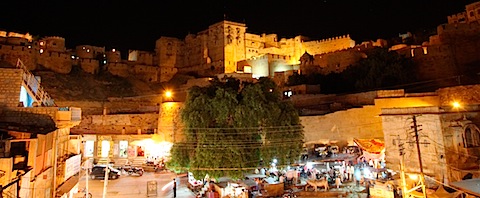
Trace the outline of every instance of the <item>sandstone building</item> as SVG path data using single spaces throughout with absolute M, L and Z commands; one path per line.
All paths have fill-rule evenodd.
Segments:
M 51 100 L 33 76 L 22 62 L 18 61 L 17 68 L 0 68 L 0 132 L 1 136 L 0 143 L 0 183 L 2 196 L 15 197 L 41 198 L 56 197 L 71 198 L 78 190 L 78 185 L 81 160 L 79 139 L 75 139 L 70 136 L 70 129 L 81 122 L 81 109 L 73 107 L 58 107 Z

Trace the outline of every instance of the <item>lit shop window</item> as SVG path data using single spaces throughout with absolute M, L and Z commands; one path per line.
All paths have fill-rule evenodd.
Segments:
M 102 148 L 101 153 L 101 157 L 108 157 L 110 149 L 110 142 L 107 140 L 103 140 L 101 144 Z
M 120 141 L 119 144 L 119 157 L 124 158 L 126 158 L 128 155 L 128 141 Z
M 90 140 L 88 141 L 86 141 L 85 144 L 85 157 L 93 157 L 94 151 L 94 141 Z

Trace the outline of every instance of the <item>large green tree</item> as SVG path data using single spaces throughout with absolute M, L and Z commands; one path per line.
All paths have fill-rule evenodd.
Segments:
M 189 90 L 187 99 L 181 113 L 182 120 L 185 125 L 185 133 L 188 139 L 184 142 L 176 143 L 172 148 L 172 158 L 168 164 L 169 168 L 185 168 L 194 174 L 197 179 L 203 178 L 206 174 L 215 178 L 226 176 L 234 178 L 241 178 L 245 172 L 256 168 L 263 163 L 266 167 L 273 159 L 277 159 L 279 166 L 292 164 L 298 159 L 303 143 L 303 129 L 300 123 L 299 117 L 291 102 L 282 100 L 280 92 L 273 81 L 267 78 L 261 78 L 257 83 L 241 83 L 238 79 L 226 78 L 221 81 L 216 78 L 208 87 L 193 87 Z

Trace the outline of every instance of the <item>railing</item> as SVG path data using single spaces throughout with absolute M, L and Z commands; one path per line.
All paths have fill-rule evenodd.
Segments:
M 27 90 L 32 96 L 36 102 L 40 103 L 40 106 L 48 106 L 46 107 L 56 106 L 53 100 L 40 84 L 40 83 L 35 77 L 26 67 L 23 62 L 19 59 L 18 58 L 16 67 L 23 70 L 23 83 L 24 83 Z

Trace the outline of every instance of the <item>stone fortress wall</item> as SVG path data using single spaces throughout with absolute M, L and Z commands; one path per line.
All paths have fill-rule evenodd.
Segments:
M 156 50 L 160 64 L 172 67 L 176 64 L 180 73 L 196 72 L 202 75 L 210 75 L 223 73 L 246 72 L 243 66 L 247 64 L 252 67 L 251 71 L 254 77 L 267 76 L 273 77 L 274 72 L 291 70 L 294 65 L 298 65 L 300 57 L 304 52 L 319 53 L 326 53 L 350 48 L 354 46 L 355 42 L 348 35 L 316 41 L 308 41 L 308 38 L 301 36 L 297 36 L 293 38 L 281 38 L 280 40 L 276 34 L 257 34 L 247 33 L 247 29 L 246 24 L 229 21 L 222 21 L 212 25 L 208 29 L 195 34 L 188 34 L 183 41 L 175 38 L 163 37 L 156 41 Z M 268 58 L 268 65 L 257 61 L 260 57 Z M 282 66 L 271 65 L 282 61 Z
M 437 26 L 437 34 L 430 37 L 429 41 L 417 46 L 413 45 L 409 46 L 404 44 L 393 46 L 389 50 L 394 50 L 407 57 L 413 59 L 417 68 L 418 79 L 425 80 L 444 79 L 452 76 L 464 74 L 472 64 L 478 64 L 480 60 L 478 53 L 480 49 L 480 18 L 480 1 L 466 6 L 466 11 L 452 16 L 448 16 L 448 23 Z M 385 41 L 379 40 L 375 42 L 364 42 L 351 48 L 323 54 L 313 54 L 309 57 L 305 55 L 302 63 L 300 63 L 300 67 L 303 74 L 316 73 L 327 74 L 333 72 L 342 72 L 349 66 L 355 63 L 366 56 L 364 51 L 374 47 L 386 47 Z
M 13 64 L 18 57 L 23 60 L 30 69 L 37 69 L 37 64 L 58 73 L 69 73 L 73 65 L 79 65 L 84 71 L 94 74 L 104 68 L 112 74 L 124 77 L 133 76 L 149 82 L 165 82 L 171 79 L 177 72 L 182 73 L 194 72 L 203 75 L 212 75 L 224 73 L 252 73 L 252 77 L 268 76 L 273 77 L 274 73 L 301 69 L 302 72 L 318 72 L 326 74 L 332 72 L 340 72 L 365 56 L 363 49 L 379 46 L 385 46 L 382 42 L 364 42 L 358 45 L 347 35 L 320 40 L 311 40 L 303 36 L 297 36 L 293 38 L 280 38 L 275 34 L 259 34 L 247 33 L 247 24 L 228 21 L 223 21 L 210 25 L 207 29 L 194 34 L 189 34 L 183 39 L 168 37 L 161 37 L 156 41 L 154 51 L 150 52 L 146 51 L 130 50 L 128 59 L 123 61 L 119 51 L 88 45 L 80 45 L 73 50 L 65 49 L 65 39 L 57 36 L 50 36 L 34 41 L 31 35 L 11 32 L 0 32 L 0 58 Z M 397 51 L 415 59 L 420 70 L 420 75 L 427 79 L 437 78 L 449 74 L 463 65 L 478 61 L 479 57 L 475 53 L 479 47 L 478 34 L 480 27 L 478 23 L 480 17 L 479 8 L 480 2 L 466 5 L 466 11 L 458 14 L 447 17 L 449 23 L 438 26 L 438 35 L 431 37 L 429 42 L 421 46 L 409 46 L 398 48 Z M 314 56 L 313 60 L 307 64 L 300 62 L 301 57 L 306 53 Z M 473 42 L 466 42 L 463 38 L 475 38 Z M 267 62 L 255 60 L 267 58 Z

